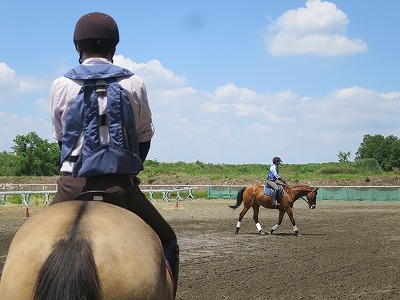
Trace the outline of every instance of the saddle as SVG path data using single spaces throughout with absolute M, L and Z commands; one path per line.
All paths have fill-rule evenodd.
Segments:
M 267 196 L 273 197 L 274 195 L 274 190 L 267 185 L 264 185 L 264 194 Z M 278 197 L 281 198 L 283 196 L 284 192 L 284 190 L 282 186 L 280 185 L 278 185 Z
M 100 190 L 94 190 L 92 191 L 86 191 L 79 194 L 74 197 L 73 200 L 95 201 L 99 201 L 104 202 L 118 206 L 127 209 L 128 207 L 125 199 L 121 196 L 117 194 Z

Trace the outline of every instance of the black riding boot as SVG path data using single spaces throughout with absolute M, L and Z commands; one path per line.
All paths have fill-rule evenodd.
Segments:
M 278 190 L 275 190 L 273 193 L 273 199 L 272 204 L 273 206 L 277 206 L 279 205 L 278 200 L 279 202 L 279 194 Z
M 165 246 L 164 250 L 165 256 L 170 266 L 174 281 L 174 298 L 176 297 L 177 287 L 178 287 L 179 267 L 179 247 L 177 243 L 172 243 L 170 244 Z

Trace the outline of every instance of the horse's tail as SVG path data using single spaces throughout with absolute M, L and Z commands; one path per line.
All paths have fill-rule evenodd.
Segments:
M 228 206 L 234 209 L 238 208 L 241 204 L 243 200 L 243 194 L 246 188 L 242 188 L 241 191 L 240 189 L 237 195 L 237 201 L 235 205 L 230 205 Z
M 72 237 L 58 241 L 52 252 L 46 260 L 39 271 L 37 280 L 35 286 L 34 300 L 67 299 L 85 299 L 98 300 L 102 299 L 102 294 L 98 271 L 96 266 L 90 241 L 78 235 L 74 238 Z

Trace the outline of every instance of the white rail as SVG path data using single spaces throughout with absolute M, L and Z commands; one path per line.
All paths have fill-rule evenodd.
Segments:
M 35 194 L 44 194 L 45 196 L 45 200 L 44 204 L 50 204 L 50 194 L 54 194 L 58 191 L 55 190 L 51 190 L 53 191 L 1 191 L 0 193 L 2 206 L 6 204 L 6 196 L 9 195 L 22 195 L 22 200 L 23 204 L 28 205 L 30 205 L 30 195 Z
M 142 189 L 140 190 L 144 193 L 149 193 L 149 200 L 153 202 L 154 200 L 155 202 L 154 196 L 153 198 L 154 193 L 161 192 L 162 194 L 162 200 L 167 201 L 171 200 L 168 198 L 170 197 L 172 193 L 176 193 L 176 197 L 175 200 L 183 200 L 182 196 L 181 196 L 180 192 L 185 191 L 189 192 L 188 193 L 187 198 L 194 198 L 192 191 L 197 187 L 168 187 L 170 188 L 162 189 Z
M 187 198 L 194 198 L 192 192 L 196 187 L 185 186 L 181 187 L 165 186 L 156 186 L 159 188 L 154 188 L 140 189 L 144 193 L 149 193 L 149 201 L 155 201 L 154 194 L 157 193 L 162 193 L 162 201 L 179 200 L 183 200 L 181 193 L 183 191 L 188 193 Z M 49 191 L 41 190 L 34 191 L 32 190 L 8 190 L 4 191 L 0 191 L 1 202 L 2 206 L 6 204 L 6 196 L 11 195 L 22 195 L 22 203 L 26 205 L 30 205 L 30 196 L 33 194 L 45 194 L 45 200 L 44 205 L 49 205 L 51 202 L 49 195 L 56 194 L 57 190 L 47 190 Z M 174 193 L 177 196 L 173 199 L 171 198 Z

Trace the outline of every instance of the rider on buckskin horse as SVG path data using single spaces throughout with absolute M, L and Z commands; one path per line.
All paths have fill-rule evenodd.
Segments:
M 278 201 L 279 195 L 279 191 L 280 189 L 276 181 L 279 180 L 285 184 L 286 184 L 286 182 L 279 174 L 279 165 L 282 161 L 280 157 L 274 157 L 272 161 L 274 163 L 269 167 L 268 177 L 266 182 L 267 186 L 268 186 L 274 190 L 273 200 L 272 205 L 277 206 L 279 205 Z
M 61 177 L 57 183 L 57 192 L 52 204 L 74 198 L 82 192 L 100 190 L 121 196 L 126 202 L 127 209 L 139 216 L 156 232 L 160 239 L 174 278 L 174 290 L 176 295 L 179 267 L 179 249 L 175 232 L 154 206 L 147 199 L 139 187 L 140 179 L 136 176 L 143 168 L 143 163 L 146 159 L 154 132 L 146 88 L 142 79 L 128 70 L 113 64 L 113 59 L 119 39 L 119 30 L 116 22 L 111 16 L 97 12 L 92 12 L 81 17 L 76 24 L 73 39 L 75 48 L 79 55 L 79 65 L 54 81 L 51 90 L 51 98 L 53 133 L 61 148 Z

